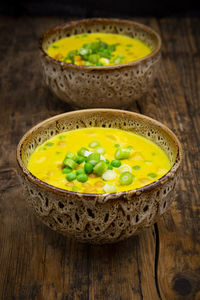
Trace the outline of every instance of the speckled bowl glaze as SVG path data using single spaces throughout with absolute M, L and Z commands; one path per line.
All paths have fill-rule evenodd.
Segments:
M 46 32 L 40 41 L 39 47 L 40 51 L 44 77 L 47 86 L 61 99 L 74 107 L 87 108 L 103 107 L 118 108 L 122 108 L 130 106 L 133 101 L 139 99 L 152 85 L 159 66 L 160 58 L 161 39 L 157 33 L 147 26 L 132 21 L 116 19 L 87 19 L 83 20 L 70 22 L 53 28 Z M 48 56 L 46 52 L 50 44 L 58 40 L 67 36 L 85 33 L 92 33 L 94 32 L 117 33 L 126 35 L 133 38 L 137 38 L 143 41 L 151 48 L 152 52 L 148 55 L 138 60 L 129 63 L 111 66 L 93 67 L 73 65 L 56 60 Z
M 175 191 L 179 178 L 182 155 L 181 145 L 176 137 L 167 127 L 156 121 L 143 115 L 122 110 L 104 109 L 90 109 L 66 113 L 55 116 L 40 123 L 27 132 L 20 141 L 17 150 L 17 159 L 19 172 L 25 196 L 25 198 L 34 212 L 44 223 L 54 230 L 67 236 L 75 238 L 80 241 L 97 244 L 112 243 L 125 239 L 141 231 L 156 222 L 158 219 L 168 208 L 175 196 Z M 134 132 L 146 137 L 154 142 L 162 148 L 168 156 L 172 166 L 169 172 L 164 176 L 153 183 L 138 189 L 124 192 L 108 194 L 88 194 L 68 191 L 51 186 L 35 177 L 28 171 L 27 166 L 30 156 L 38 145 L 55 135 L 62 132 L 85 127 L 112 127 Z

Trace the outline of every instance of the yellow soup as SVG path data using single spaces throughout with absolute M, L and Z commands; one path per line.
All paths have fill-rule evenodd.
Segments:
M 129 37 L 124 35 L 117 34 L 101 33 L 89 33 L 91 34 L 74 35 L 59 40 L 55 42 L 50 45 L 47 51 L 48 55 L 60 61 L 79 65 L 94 66 L 100 66 L 113 65 L 131 62 L 132 61 L 137 60 L 151 53 L 150 47 L 138 39 Z
M 138 188 L 149 184 L 157 180 L 169 171 L 171 167 L 168 157 L 160 147 L 151 141 L 135 133 L 113 128 L 95 128 L 91 127 L 64 132 L 53 137 L 41 145 L 37 147 L 31 156 L 28 164 L 28 168 L 31 173 L 43 181 L 53 186 L 72 191 L 86 193 L 109 193 L 120 192 Z

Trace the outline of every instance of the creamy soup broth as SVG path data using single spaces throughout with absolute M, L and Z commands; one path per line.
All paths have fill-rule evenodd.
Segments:
M 48 55 L 57 60 L 79 65 L 94 66 L 104 66 L 115 65 L 119 64 L 126 63 L 137 60 L 151 53 L 151 50 L 149 46 L 140 40 L 136 38 L 131 38 L 127 36 L 118 34 L 102 33 L 89 33 L 91 34 L 73 35 L 69 37 L 63 38 L 55 42 L 50 45 L 47 51 Z
M 41 145 L 37 147 L 31 156 L 28 164 L 28 168 L 30 172 L 41 180 L 53 186 L 66 190 L 85 193 L 109 193 L 120 192 L 135 189 L 149 184 L 157 180 L 168 172 L 171 167 L 170 162 L 165 152 L 157 145 L 146 138 L 134 133 L 128 131 L 112 128 L 93 128 L 91 127 L 64 132 L 51 138 Z

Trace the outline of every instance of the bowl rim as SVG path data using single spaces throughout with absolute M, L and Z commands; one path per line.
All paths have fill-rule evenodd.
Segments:
M 84 19 L 69 21 L 65 23 L 52 27 L 45 32 L 40 38 L 38 47 L 41 55 L 48 60 L 64 68 L 68 68 L 69 67 L 73 69 L 80 70 L 90 70 L 88 71 L 96 70 L 100 71 L 111 70 L 117 70 L 135 66 L 139 65 L 139 64 L 147 61 L 155 56 L 160 52 L 162 44 L 161 38 L 159 34 L 153 29 L 149 26 L 143 24 L 129 19 L 109 18 L 90 18 L 88 19 Z M 61 30 L 67 27 L 74 27 L 80 24 L 90 23 L 89 22 L 93 23 L 98 22 L 116 23 L 117 22 L 121 24 L 127 24 L 134 25 L 140 28 L 146 32 L 153 35 L 157 40 L 157 47 L 149 54 L 141 58 L 134 61 L 122 64 L 113 65 L 109 66 L 89 66 L 72 64 L 57 60 L 48 55 L 43 48 L 43 41 L 50 35 L 58 30 Z
M 108 201 L 116 200 L 120 198 L 127 198 L 128 195 L 139 195 L 143 193 L 148 193 L 160 186 L 166 182 L 171 178 L 173 178 L 182 161 L 183 156 L 183 152 L 181 144 L 179 140 L 175 134 L 166 126 L 158 121 L 145 115 L 139 113 L 116 109 L 103 109 L 105 108 L 98 109 L 86 109 L 67 112 L 51 117 L 40 122 L 27 131 L 22 137 L 19 142 L 16 151 L 16 158 L 18 166 L 23 175 L 32 183 L 38 185 L 36 186 L 41 187 L 50 192 L 64 196 L 74 196 L 85 199 L 100 199 L 108 197 Z M 75 192 L 63 189 L 56 187 L 44 182 L 32 174 L 27 168 L 24 164 L 22 160 L 22 152 L 24 144 L 30 135 L 36 131 L 41 127 L 52 123 L 66 116 L 76 114 L 84 113 L 85 112 L 111 112 L 124 114 L 128 114 L 134 117 L 138 117 L 150 123 L 159 127 L 167 133 L 170 138 L 174 141 L 177 148 L 177 154 L 174 163 L 166 174 L 157 180 L 149 184 L 136 189 L 128 190 L 123 192 L 111 193 L 98 194 L 94 193 L 85 193 Z

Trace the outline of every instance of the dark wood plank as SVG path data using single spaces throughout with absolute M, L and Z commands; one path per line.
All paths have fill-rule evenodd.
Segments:
M 148 299 L 151 294 L 152 299 L 158 299 L 154 281 L 154 255 L 155 255 L 153 230 L 149 229 L 138 237 L 135 237 L 129 240 L 116 245 L 96 246 L 83 245 L 67 239 L 53 232 L 40 223 L 29 211 L 25 204 L 23 197 L 20 196 L 21 189 L 20 185 L 16 188 L 10 188 L 3 195 L 1 202 L 1 206 L 5 210 L 1 212 L 1 245 L 3 245 L 0 251 L 2 271 L 0 276 L 2 299 L 34 299 L 144 299 Z
M 55 233 L 42 224 L 27 208 L 24 201 L 20 184 L 16 174 L 15 149 L 20 138 L 31 126 L 48 117 L 72 109 L 52 95 L 42 82 L 41 68 L 37 50 L 38 37 L 49 27 L 64 22 L 65 18 L 20 18 L 16 19 L 2 16 L 0 20 L 1 40 L 0 47 L 1 91 L 0 128 L 1 147 L 0 164 L 0 253 L 0 299 L 56 299 L 66 300 L 77 299 L 123 300 L 136 299 L 152 300 L 177 299 L 200 300 L 200 227 L 199 216 L 200 212 L 199 195 L 199 155 L 200 140 L 198 132 L 200 127 L 199 108 L 199 98 L 200 44 L 199 37 L 200 25 L 198 19 L 156 19 L 150 18 L 137 20 L 151 26 L 159 32 L 163 40 L 163 57 L 161 67 L 153 89 L 142 99 L 134 104 L 130 110 L 141 112 L 159 120 L 169 126 L 178 136 L 183 144 L 185 155 L 182 176 L 177 198 L 169 210 L 156 225 L 137 236 L 116 245 L 99 247 L 79 244 Z
M 148 96 L 145 102 L 140 104 L 142 112 L 152 117 L 156 115 L 158 119 L 166 124 L 177 134 L 183 145 L 184 153 L 183 170 L 177 199 L 172 205 L 170 210 L 161 219 L 158 223 L 159 247 L 158 275 L 159 281 L 158 287 L 160 292 L 161 299 L 200 299 L 200 229 L 199 215 L 200 211 L 199 194 L 200 180 L 199 163 L 200 141 L 199 131 L 200 113 L 200 95 L 198 74 L 200 70 L 200 47 L 199 43 L 200 23 L 197 19 L 172 19 L 168 20 L 162 20 L 159 24 L 160 31 L 163 41 L 163 56 L 162 63 L 155 88 Z

